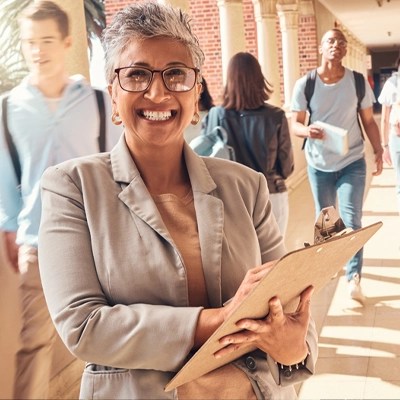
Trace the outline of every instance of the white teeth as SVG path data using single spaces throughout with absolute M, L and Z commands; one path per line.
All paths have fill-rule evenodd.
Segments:
M 171 112 L 169 111 L 158 112 L 154 111 L 143 111 L 143 116 L 147 119 L 154 121 L 163 121 L 168 120 L 171 116 Z

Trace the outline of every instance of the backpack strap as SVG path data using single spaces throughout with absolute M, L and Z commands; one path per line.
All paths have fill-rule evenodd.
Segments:
M 101 152 L 105 152 L 106 150 L 106 136 L 105 111 L 104 96 L 103 91 L 98 89 L 94 89 L 99 113 L 100 125 L 98 141 L 99 145 L 99 151 Z
M 314 92 L 317 73 L 317 69 L 313 69 L 307 73 L 306 80 L 306 84 L 305 86 L 304 93 L 307 103 L 307 109 L 309 114 L 308 125 L 310 124 L 311 118 L 311 113 L 310 102 Z M 300 149 L 304 150 L 306 144 L 307 138 L 304 138 L 303 141 L 302 148 Z
M 18 184 L 19 186 L 21 183 L 21 166 L 19 158 L 14 141 L 13 140 L 8 127 L 8 93 L 2 97 L 2 121 L 4 133 L 6 141 L 12 161 L 14 168 Z
M 357 119 L 360 129 L 362 138 L 365 139 L 364 136 L 362 123 L 360 119 L 359 113 L 361 109 L 361 103 L 365 95 L 366 88 L 365 87 L 365 80 L 363 74 L 356 71 L 353 71 L 354 78 L 357 98 Z
M 307 73 L 305 89 L 304 88 L 304 93 L 307 103 L 307 110 L 309 111 L 310 117 L 311 115 L 310 102 L 314 92 L 316 79 L 317 73 L 317 69 L 313 69 Z
M 213 106 L 209 111 L 206 118 L 207 118 L 206 132 L 202 132 L 205 134 L 212 134 L 213 131 L 215 127 L 220 125 L 219 120 L 219 107 L 217 106 Z
M 357 104 L 357 113 L 360 111 L 361 107 L 361 103 L 365 95 L 365 80 L 363 74 L 356 71 L 353 71 L 353 73 L 355 81 L 356 92 L 358 101 Z

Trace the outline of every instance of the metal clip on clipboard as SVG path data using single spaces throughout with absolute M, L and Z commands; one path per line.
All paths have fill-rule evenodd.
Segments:
M 341 236 L 354 230 L 351 228 L 346 228 L 336 209 L 332 206 L 322 209 L 315 223 L 314 230 L 314 244 L 318 244 L 326 241 L 333 237 Z M 305 247 L 311 246 L 309 243 L 305 243 Z

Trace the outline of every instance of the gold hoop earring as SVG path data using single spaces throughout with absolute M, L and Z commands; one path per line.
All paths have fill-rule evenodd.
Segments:
M 122 124 L 122 120 L 120 118 L 118 113 L 113 113 L 111 117 L 112 121 L 113 124 L 117 125 L 117 126 Z
M 198 123 L 200 120 L 200 115 L 196 112 L 195 112 L 192 119 L 191 124 L 194 125 L 198 124 Z

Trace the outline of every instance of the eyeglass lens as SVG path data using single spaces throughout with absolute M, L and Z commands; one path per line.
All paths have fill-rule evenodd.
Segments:
M 127 91 L 138 92 L 146 90 L 150 86 L 154 72 L 160 72 L 165 85 L 168 90 L 176 92 L 183 92 L 191 90 L 195 84 L 196 76 L 195 70 L 187 67 L 173 67 L 160 71 L 152 71 L 145 68 L 133 67 L 120 68 L 118 74 L 121 88 Z

